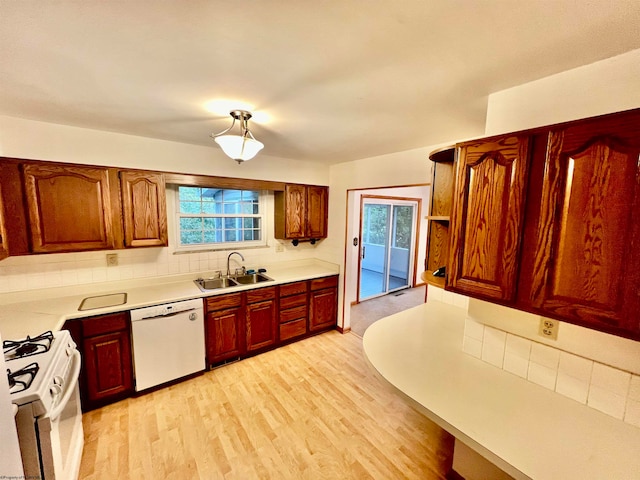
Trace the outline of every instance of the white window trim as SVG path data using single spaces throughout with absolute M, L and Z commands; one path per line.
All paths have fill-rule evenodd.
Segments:
M 170 185 L 173 197 L 174 208 L 173 223 L 175 247 L 173 250 L 175 254 L 184 253 L 210 251 L 221 251 L 236 250 L 268 247 L 268 219 L 267 210 L 270 206 L 268 199 L 270 192 L 265 190 L 259 190 L 259 208 L 260 214 L 258 215 L 261 220 L 261 240 L 255 241 L 229 242 L 218 243 L 200 244 L 181 245 L 180 240 L 180 204 L 178 190 L 179 185 Z M 213 185 L 207 188 L 217 188 Z M 236 217 L 243 215 L 230 215 Z

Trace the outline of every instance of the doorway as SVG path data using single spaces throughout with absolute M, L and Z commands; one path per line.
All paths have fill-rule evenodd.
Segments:
M 362 195 L 360 207 L 360 250 L 358 270 L 358 283 L 357 302 L 381 296 L 392 292 L 410 287 L 413 279 L 418 201 L 392 197 Z

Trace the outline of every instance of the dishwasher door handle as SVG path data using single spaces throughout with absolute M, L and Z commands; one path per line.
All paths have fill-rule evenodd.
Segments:
M 148 317 L 144 317 L 137 319 L 133 319 L 130 321 L 134 322 L 137 321 L 150 320 L 162 318 L 167 318 L 172 317 L 177 315 L 195 311 L 198 309 L 194 308 L 190 308 L 192 309 L 183 310 L 169 313 L 168 314 L 158 315 Z

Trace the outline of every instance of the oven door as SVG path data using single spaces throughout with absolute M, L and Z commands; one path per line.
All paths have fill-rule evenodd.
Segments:
M 36 419 L 38 432 L 41 463 L 44 480 L 77 479 L 81 460 L 84 442 L 78 380 L 80 365 L 80 353 L 75 350 L 65 383 L 66 389 L 59 394 L 59 399 L 49 413 Z

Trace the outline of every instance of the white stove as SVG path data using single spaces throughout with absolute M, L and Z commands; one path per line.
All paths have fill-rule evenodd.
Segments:
M 40 335 L 17 340 L 4 340 L 3 350 L 10 390 L 10 401 L 18 407 L 16 422 L 24 471 L 27 478 L 60 479 L 70 479 L 77 478 L 84 441 L 82 426 L 78 384 L 81 362 L 80 355 L 68 331 L 46 332 Z

